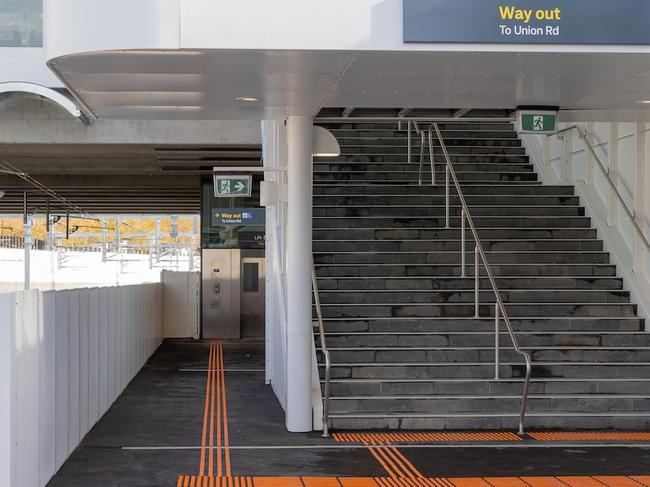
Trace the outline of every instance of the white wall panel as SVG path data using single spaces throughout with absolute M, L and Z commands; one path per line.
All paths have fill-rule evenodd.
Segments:
M 44 487 L 121 391 L 124 384 L 131 380 L 162 340 L 162 293 L 160 284 L 121 288 L 88 289 L 51 292 L 30 291 L 0 296 L 0 413 L 0 485 L 10 487 Z
M 618 200 L 611 197 L 609 182 L 595 162 L 594 171 L 594 184 L 590 186 L 583 183 L 586 173 L 584 157 L 584 146 L 574 133 L 574 142 L 570 159 L 574 175 L 568 180 L 563 180 L 562 167 L 563 141 L 556 137 L 551 138 L 550 158 L 552 163 L 550 172 L 543 164 L 543 159 L 536 158 L 535 154 L 542 145 L 537 137 L 525 137 L 531 157 L 545 182 L 553 183 L 559 180 L 562 184 L 574 184 L 581 201 L 599 232 L 598 237 L 604 240 L 605 248 L 612 255 L 612 263 L 617 264 L 618 272 L 625 280 L 625 286 L 631 290 L 632 301 L 639 305 L 639 313 L 646 318 L 650 315 L 650 254 L 642 247 L 645 273 L 634 273 L 634 241 L 636 237 L 636 230 Z M 613 150 L 618 161 L 616 174 L 611 175 L 623 199 L 631 211 L 634 207 L 634 199 L 637 157 L 637 147 L 636 124 L 628 123 L 607 123 L 599 122 L 594 124 L 594 129 L 592 134 L 596 153 L 607 170 L 610 166 L 610 156 Z M 607 224 L 610 210 L 610 202 L 614 202 L 615 210 L 612 225 Z M 641 223 L 646 236 L 650 235 L 647 213 Z M 646 150 L 645 160 L 640 162 L 650 171 L 650 151 Z M 646 125 L 646 148 L 650 148 L 648 141 L 650 133 Z M 650 195 L 646 194 L 646 204 L 650 206 Z M 645 326 L 650 331 L 650 322 Z
M 69 450 L 69 443 L 68 439 L 69 425 L 68 411 L 69 407 L 69 374 L 68 357 L 69 341 L 68 337 L 69 321 L 69 299 L 68 292 L 55 292 L 56 310 L 56 363 L 55 404 L 56 422 L 55 426 L 56 442 L 56 468 L 59 469 L 67 458 Z
M 109 378 L 110 372 L 109 359 L 110 339 L 109 304 L 106 291 L 98 292 L 99 320 L 99 416 L 101 417 L 108 408 L 109 402 Z
M 30 291 L 16 294 L 16 304 L 14 354 L 15 409 L 14 413 L 15 429 L 15 448 L 13 453 L 15 457 L 16 484 L 23 486 L 38 486 L 40 474 L 38 464 L 33 461 L 39 459 L 39 418 L 40 414 L 39 399 L 39 371 L 39 341 L 40 293 L 36 291 Z
M 13 424 L 13 400 L 12 379 L 13 375 L 12 352 L 12 345 L 14 341 L 14 322 L 15 298 L 14 294 L 0 294 L 0 403 L 0 449 L 0 485 L 14 485 L 13 478 L 14 471 L 12 464 Z
M 163 284 L 164 301 L 164 327 L 165 337 L 176 338 L 198 337 L 199 272 L 180 272 L 162 271 L 161 280 Z
M 80 297 L 78 292 L 72 291 L 69 294 L 69 313 L 68 318 L 69 322 L 68 339 L 68 382 L 69 386 L 68 391 L 69 396 L 68 407 L 68 452 L 72 451 L 79 442 L 81 438 L 80 427 L 80 332 Z
M 87 289 L 83 289 L 78 292 L 79 296 L 79 422 L 80 440 L 88 432 L 89 426 L 89 323 L 89 294 Z
M 40 331 L 41 341 L 39 362 L 40 368 L 40 449 L 39 456 L 40 484 L 45 485 L 56 468 L 56 413 L 55 409 L 56 389 L 56 293 L 46 291 L 42 296 L 42 315 Z
M 100 356 L 99 349 L 99 289 L 90 289 L 88 292 L 88 323 L 89 327 L 88 342 L 88 423 L 89 427 L 97 422 L 99 418 L 99 360 Z

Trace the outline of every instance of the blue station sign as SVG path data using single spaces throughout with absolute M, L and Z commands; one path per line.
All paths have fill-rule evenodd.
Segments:
M 602 45 L 650 45 L 650 0 L 403 0 L 404 43 L 460 43 Z
M 246 226 L 259 225 L 264 226 L 266 222 L 265 212 L 265 208 L 212 208 L 212 226 Z

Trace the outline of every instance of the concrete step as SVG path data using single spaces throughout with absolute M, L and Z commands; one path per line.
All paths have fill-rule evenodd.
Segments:
M 398 146 L 407 149 L 408 145 L 408 138 L 405 133 L 397 133 L 392 132 L 376 132 L 374 136 L 359 135 L 359 132 L 352 132 L 356 135 L 349 137 L 338 137 L 338 141 L 341 147 L 354 146 Z M 509 137 L 507 138 L 445 138 L 445 144 L 448 148 L 463 147 L 484 147 L 488 148 L 495 147 L 522 147 L 521 141 L 516 138 Z M 413 151 L 417 150 L 419 155 L 421 139 L 417 137 L 412 137 L 411 144 Z M 440 148 L 440 143 L 434 136 L 433 143 L 433 147 Z M 428 149 L 428 140 L 426 148 Z
M 433 364 L 442 365 L 458 363 L 472 364 L 483 363 L 494 363 L 494 347 L 383 347 L 379 348 L 361 347 L 335 348 L 330 345 L 328 348 L 333 366 L 341 364 Z M 650 348 L 617 348 L 605 349 L 601 347 L 549 347 L 544 349 L 530 348 L 524 348 L 530 355 L 535 367 L 540 366 L 544 367 L 548 363 L 570 363 L 578 365 L 584 363 L 609 364 L 650 363 Z M 521 363 L 521 358 L 512 348 L 512 344 L 500 350 L 500 360 L 504 363 Z
M 384 216 L 391 217 L 414 217 L 418 216 L 431 217 L 443 217 L 447 214 L 445 205 L 413 205 L 409 206 L 395 205 L 383 205 L 379 206 L 360 205 L 356 206 L 343 206 L 313 207 L 313 217 L 335 217 L 339 218 Z M 472 217 L 489 216 L 504 217 L 537 216 L 543 213 L 546 217 L 565 216 L 585 216 L 585 211 L 583 207 L 575 206 L 507 206 L 491 205 L 470 207 L 469 211 Z M 462 207 L 450 205 L 449 212 L 451 218 L 460 219 Z
M 444 303 L 449 304 L 474 303 L 474 291 L 444 290 L 400 290 L 396 289 L 384 290 L 358 289 L 354 290 L 320 290 L 320 300 L 323 305 L 338 304 L 423 304 Z M 506 306 L 522 303 L 572 303 L 627 304 L 631 301 L 629 291 L 613 290 L 500 290 L 500 294 Z M 494 302 L 494 292 L 489 288 L 478 291 L 480 302 L 488 304 Z
M 316 272 L 318 277 L 380 277 L 384 278 L 393 277 L 461 277 L 460 265 L 439 264 L 316 264 Z M 502 263 L 490 265 L 493 276 L 522 277 L 616 277 L 616 269 L 615 265 L 599 264 L 561 264 L 539 263 L 527 264 L 519 263 L 515 264 Z M 485 268 L 481 265 L 479 276 L 487 276 Z M 473 273 L 471 267 L 468 272 Z
M 328 157 L 320 157 L 318 162 L 323 163 L 339 162 L 337 163 L 379 163 L 383 162 L 398 163 L 409 163 L 408 156 L 405 150 L 401 153 L 389 154 L 385 153 L 379 154 L 342 154 L 338 156 Z M 509 163 L 526 164 L 530 163 L 529 156 L 525 155 L 507 154 L 495 155 L 473 154 L 467 155 L 450 155 L 450 160 L 452 164 L 481 162 L 486 163 L 501 163 L 505 164 Z M 412 155 L 411 164 L 415 161 L 419 162 L 419 154 L 416 156 Z M 444 168 L 443 163 L 446 161 L 441 160 L 437 161 Z
M 404 278 L 318 278 L 318 284 L 320 291 L 342 290 L 358 290 L 362 289 L 375 290 L 465 290 L 470 291 L 474 289 L 474 278 L 468 278 L 402 277 Z M 620 290 L 624 287 L 622 278 L 571 278 L 567 277 L 511 278 L 502 277 L 495 280 L 500 291 L 517 290 Z M 491 289 L 488 278 L 481 278 L 479 284 L 480 289 Z
M 400 251 L 396 252 L 314 252 L 314 264 L 348 264 L 352 265 L 367 264 L 419 264 L 423 265 L 430 264 L 452 264 L 461 265 L 461 252 L 452 251 L 448 252 L 425 252 Z M 609 264 L 609 254 L 604 252 L 588 252 L 548 251 L 544 252 L 508 251 L 498 252 L 485 252 L 489 265 L 518 263 L 527 264 L 548 263 L 552 264 L 567 263 L 586 263 Z M 473 265 L 474 259 L 474 252 L 469 249 L 466 253 L 466 265 Z M 473 268 L 470 275 L 474 275 Z
M 314 240 L 313 245 L 314 252 L 410 252 L 415 251 L 434 252 L 460 252 L 462 245 L 461 240 L 423 240 Z M 481 243 L 485 252 L 522 251 L 534 252 L 539 251 L 575 251 L 598 252 L 603 250 L 603 242 L 599 240 L 561 240 L 557 239 L 521 240 L 483 240 Z M 465 249 L 470 252 L 474 249 L 474 239 L 468 239 Z
M 357 196 L 362 195 L 393 195 L 397 196 L 416 195 L 439 195 L 444 197 L 445 193 L 444 184 L 434 186 L 426 185 L 420 186 L 416 184 L 409 185 L 399 184 L 384 184 L 374 185 L 369 183 L 344 185 L 333 183 L 320 183 L 316 182 L 313 189 L 314 195 L 324 195 L 328 196 L 345 195 Z M 518 184 L 514 185 L 496 184 L 477 184 L 475 185 L 468 185 L 462 189 L 465 196 L 538 196 L 575 196 L 575 189 L 571 186 L 555 186 L 536 184 Z M 449 192 L 453 195 L 458 194 L 452 184 Z
M 392 120 L 378 121 L 359 120 L 352 117 L 348 120 L 344 121 L 331 121 L 317 120 L 317 125 L 325 127 L 338 134 L 339 131 L 361 131 L 370 130 L 378 132 L 391 132 L 396 136 L 406 136 L 408 128 L 406 118 L 396 121 Z M 512 131 L 516 135 L 514 122 L 494 121 L 488 121 L 472 122 L 465 120 L 459 120 L 459 122 L 445 121 L 439 122 L 438 126 L 443 135 L 449 131 L 461 131 L 464 133 L 471 131 L 481 132 L 496 131 Z M 411 134 L 415 135 L 415 126 L 417 122 L 418 128 L 428 127 L 429 123 L 415 120 L 411 120 Z
M 466 362 L 456 362 L 434 363 L 429 362 L 397 363 L 343 363 L 333 362 L 331 369 L 331 378 L 336 379 L 427 379 L 494 379 L 495 370 L 494 363 Z M 621 380 L 642 377 L 649 377 L 650 371 L 650 362 L 614 362 L 610 363 L 596 362 L 570 362 L 553 362 L 533 363 L 532 376 L 538 378 L 547 378 L 551 377 L 562 378 L 599 379 L 612 378 Z M 521 363 L 515 362 L 501 362 L 499 369 L 500 377 L 504 379 L 522 377 L 526 374 L 522 359 Z M 325 367 L 320 367 L 321 379 Z
M 474 138 L 460 131 L 448 131 L 444 137 L 444 141 L 448 148 L 456 146 L 485 146 L 490 147 L 494 146 L 521 147 L 523 144 L 514 131 L 475 131 Z M 382 130 L 333 130 L 331 133 L 335 134 L 340 144 L 349 145 L 400 145 L 404 147 L 408 147 L 408 137 L 406 131 Z M 411 142 L 413 148 L 419 149 L 421 142 L 421 137 L 412 133 Z M 440 143 L 437 137 L 433 137 L 433 147 L 440 147 Z M 499 138 L 495 133 L 505 135 Z M 428 140 L 425 145 L 428 149 Z
M 412 173 L 419 174 L 419 163 L 396 163 L 390 162 L 374 163 L 370 164 L 366 163 L 334 163 L 315 160 L 314 165 L 314 170 L 319 173 L 334 172 L 366 172 L 370 173 L 379 172 Z M 508 163 L 489 163 L 477 161 L 478 162 L 454 164 L 454 168 L 457 173 L 480 172 L 487 172 L 506 173 L 513 172 L 532 173 L 534 169 L 532 164 Z M 435 165 L 436 176 L 442 176 L 441 183 L 444 181 L 445 165 L 438 161 Z M 427 180 L 430 180 L 431 169 L 429 160 L 425 160 L 422 166 L 422 172 L 427 175 Z
M 331 425 L 333 430 L 347 431 L 372 430 L 426 431 L 443 430 L 517 430 L 519 410 L 505 413 L 480 413 L 404 414 L 375 414 L 331 415 Z M 631 413 L 567 413 L 555 412 L 553 413 L 532 413 L 526 416 L 526 428 L 531 429 L 592 430 L 606 430 L 610 429 L 627 430 L 645 430 L 650 428 L 650 413 L 635 412 Z
M 405 142 L 402 144 L 395 143 L 391 144 L 367 144 L 357 143 L 340 145 L 341 155 L 385 155 L 385 156 L 397 154 L 402 155 L 407 155 L 408 151 L 408 144 Z M 463 155 L 517 155 L 522 156 L 526 155 L 526 149 L 522 147 L 494 146 L 469 146 L 450 145 L 446 148 L 450 156 Z M 439 162 L 444 162 L 443 153 L 441 146 L 434 143 L 433 149 L 434 159 L 438 159 Z M 420 141 L 411 145 L 413 159 L 410 160 L 419 162 L 420 148 Z M 424 156 L 427 161 L 430 154 L 428 143 L 424 145 Z
M 445 217 L 413 217 L 403 216 L 394 218 L 388 217 L 358 217 L 340 218 L 314 217 L 313 222 L 313 229 L 338 228 L 410 228 L 445 228 Z M 474 216 L 473 220 L 477 229 L 492 228 L 510 229 L 515 228 L 549 228 L 553 229 L 568 228 L 590 228 L 591 219 L 587 217 L 558 217 L 536 216 L 520 217 Z M 459 227 L 459 221 L 452 222 L 452 226 Z
M 384 171 L 366 172 L 362 171 L 358 172 L 348 171 L 314 171 L 313 178 L 315 184 L 334 181 L 355 183 L 362 182 L 373 182 L 375 183 L 384 181 L 393 184 L 397 182 L 408 183 L 417 183 L 419 174 L 415 171 Z M 523 183 L 538 182 L 538 177 L 536 173 L 530 172 L 518 172 L 510 171 L 496 172 L 485 170 L 486 171 L 460 172 L 456 173 L 458 179 L 461 184 L 492 183 Z M 436 172 L 438 181 L 444 181 L 444 173 L 440 172 Z M 423 183 L 430 179 L 423 176 Z
M 508 396 L 480 396 L 476 395 L 446 396 L 441 395 L 431 396 L 380 396 L 372 398 L 368 397 L 333 397 L 330 401 L 331 414 L 381 413 L 440 414 L 451 412 L 458 413 L 473 413 L 514 412 L 519 410 L 521 402 L 521 394 Z M 553 395 L 530 395 L 527 406 L 527 413 L 570 413 L 606 411 L 610 413 L 618 413 L 646 412 L 650 411 L 650 394 L 645 395 L 563 394 Z
M 349 122 L 327 122 L 317 121 L 317 125 L 322 126 L 330 130 L 339 138 L 341 131 L 348 131 L 359 132 L 357 131 L 390 132 L 406 135 L 407 131 L 407 124 L 408 120 L 404 119 L 400 124 L 398 121 L 355 121 L 352 117 Z M 513 123 L 499 122 L 462 122 L 458 123 L 446 122 L 441 122 L 438 126 L 445 140 L 446 140 L 450 131 L 458 131 L 472 138 L 480 136 L 477 134 L 492 133 L 498 130 L 502 132 L 507 131 L 517 138 Z M 417 122 L 421 129 L 429 125 L 425 122 Z M 413 137 L 415 134 L 415 121 L 413 121 L 411 128 Z
M 520 140 L 511 138 L 501 139 L 460 139 L 446 139 L 445 144 L 448 151 L 455 150 L 460 151 L 468 149 L 474 151 L 481 149 L 490 150 L 524 151 Z M 403 151 L 408 151 L 408 137 L 399 135 L 401 136 L 391 137 L 382 136 L 376 137 L 343 137 L 338 139 L 339 145 L 343 151 L 349 147 L 400 147 Z M 420 154 L 420 138 L 413 137 L 411 140 L 411 149 L 413 154 Z M 437 139 L 433 139 L 433 147 L 437 155 L 442 153 L 440 143 Z M 425 151 L 428 156 L 429 153 L 429 142 L 427 141 L 425 145 Z
M 403 303 L 396 302 L 381 304 L 370 303 L 358 304 L 322 304 L 323 318 L 391 318 L 426 317 L 430 318 L 439 317 L 469 317 L 474 316 L 474 305 L 469 303 L 465 304 L 459 303 Z M 615 303 L 552 303 L 507 303 L 506 308 L 509 316 L 515 318 L 544 316 L 551 317 L 636 317 L 636 308 L 635 304 Z M 490 303 L 481 303 L 479 310 L 480 316 L 485 317 L 494 316 L 494 305 Z
M 371 206 L 394 205 L 400 206 L 445 205 L 444 193 L 437 195 L 425 195 L 367 196 L 314 196 L 313 201 L 314 207 L 347 206 Z M 489 196 L 466 196 L 465 199 L 468 206 L 473 207 L 486 205 L 519 206 L 580 206 L 580 199 L 576 196 L 529 196 L 521 195 L 517 196 L 491 195 Z M 460 206 L 460 200 L 456 194 L 450 197 L 451 206 Z
M 348 240 L 352 241 L 369 240 L 460 240 L 461 232 L 459 228 L 396 228 L 377 227 L 373 228 L 365 228 L 327 229 L 313 228 L 313 239 L 322 241 L 329 240 Z M 538 239 L 551 240 L 582 239 L 593 240 L 597 238 L 597 230 L 590 228 L 477 228 L 478 234 L 482 241 L 491 240 L 529 240 Z M 471 237 L 471 232 L 467 232 L 468 242 Z
M 352 348 L 439 347 L 462 347 L 493 348 L 495 340 L 494 332 L 458 332 L 451 330 L 446 332 L 430 333 L 409 333 L 401 331 L 383 332 L 347 332 L 335 333 L 326 331 L 326 339 L 329 350 Z M 517 329 L 516 334 L 520 346 L 524 348 L 580 347 L 623 348 L 635 348 L 650 347 L 650 333 L 630 332 L 564 332 L 550 331 L 522 332 Z M 503 330 L 500 334 L 500 345 L 505 348 L 512 347 L 511 337 Z M 316 333 L 316 345 L 320 348 L 320 335 Z
M 330 318 L 325 320 L 324 325 L 327 333 L 348 333 L 353 332 L 392 333 L 397 331 L 401 333 L 442 333 L 455 332 L 494 333 L 494 319 L 487 317 L 477 319 L 464 317 L 439 317 L 435 318 L 417 317 L 396 318 L 392 317 L 376 318 Z M 534 317 L 511 317 L 511 324 L 516 333 L 592 332 L 605 333 L 631 332 L 638 333 L 643 331 L 645 324 L 644 319 L 635 316 L 631 317 L 622 316 L 606 317 L 579 317 L 575 316 L 567 317 L 538 316 Z
M 338 379 L 331 381 L 331 395 L 340 397 L 345 396 L 400 395 L 522 395 L 524 382 L 522 378 L 515 378 L 495 380 L 493 378 L 484 380 L 470 379 L 441 379 L 437 380 L 421 379 L 404 380 L 360 379 Z M 622 379 L 618 378 L 602 379 L 558 378 L 532 378 L 530 385 L 530 394 L 636 394 L 647 395 L 650 390 L 650 378 Z M 323 386 L 325 381 L 320 381 Z

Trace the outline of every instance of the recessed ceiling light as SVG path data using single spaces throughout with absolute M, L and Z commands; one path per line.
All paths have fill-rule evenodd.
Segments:
M 642 104 L 650 104 L 650 100 L 641 100 L 637 101 L 637 103 Z
M 243 96 L 242 97 L 238 97 L 237 96 L 236 101 L 245 102 L 258 102 L 259 100 L 259 99 L 255 97 L 251 97 Z

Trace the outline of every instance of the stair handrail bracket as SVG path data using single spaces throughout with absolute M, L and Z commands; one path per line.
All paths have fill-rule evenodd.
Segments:
M 323 400 L 323 437 L 329 437 L 329 413 L 331 372 L 331 359 L 329 351 L 327 347 L 324 327 L 324 323 L 321 304 L 319 294 L 315 265 L 312 259 L 312 286 L 319 330 L 321 353 L 323 354 L 325 365 L 325 378 Z
M 449 228 L 450 201 L 450 179 L 452 180 L 461 204 L 461 232 L 462 246 L 461 250 L 462 276 L 466 275 L 465 264 L 465 221 L 467 221 L 475 242 L 475 318 L 479 318 L 479 268 L 476 260 L 480 257 L 496 299 L 495 308 L 495 380 L 500 380 L 499 367 L 499 351 L 500 323 L 502 318 L 512 342 L 515 352 L 524 358 L 525 364 L 525 376 L 519 420 L 518 434 L 523 436 L 525 432 L 525 415 L 527 407 L 529 387 L 532 374 L 532 361 L 529 353 L 521 350 L 500 292 L 487 258 L 455 171 L 438 123 L 434 121 L 428 129 L 430 133 L 435 130 L 446 163 L 446 227 Z

